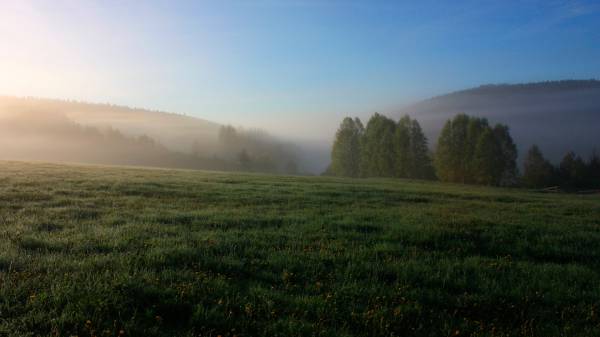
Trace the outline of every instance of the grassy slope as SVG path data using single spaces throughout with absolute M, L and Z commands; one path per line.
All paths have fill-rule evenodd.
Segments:
M 126 336 L 186 336 L 401 335 L 430 336 L 469 335 L 585 336 L 600 335 L 600 199 L 596 196 L 542 195 L 519 191 L 402 181 L 291 177 L 13 163 L 0 163 L 0 336 L 43 335 L 115 336 L 122 330 Z

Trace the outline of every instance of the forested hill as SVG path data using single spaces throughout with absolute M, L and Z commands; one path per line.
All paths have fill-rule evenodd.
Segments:
M 95 104 L 73 101 L 33 98 L 24 98 L 5 96 L 0 96 L 0 117 L 24 113 L 34 113 L 43 118 L 54 116 L 62 116 L 80 125 L 93 127 L 101 129 L 114 128 L 126 135 L 135 137 L 145 135 L 151 137 L 172 150 L 183 152 L 190 152 L 193 143 L 202 144 L 202 154 L 209 156 L 213 154 L 217 140 L 220 124 L 201 119 L 178 114 L 119 106 L 110 104 Z
M 519 84 L 486 85 L 471 89 L 456 92 L 428 99 L 402 109 L 398 115 L 408 114 L 420 121 L 431 143 L 434 144 L 445 121 L 459 113 L 488 118 L 495 123 L 503 123 L 509 126 L 521 155 L 533 144 L 538 144 L 544 153 L 553 161 L 559 161 L 567 151 L 572 150 L 587 156 L 596 146 L 600 151 L 600 81 L 592 80 L 569 80 L 561 81 Z
M 170 150 L 146 135 L 136 137 L 128 136 L 113 128 L 107 128 L 101 129 L 89 126 L 83 126 L 74 122 L 63 115 L 55 114 L 38 114 L 34 112 L 0 117 L 0 159 L 21 160 L 36 160 L 57 162 L 73 162 L 97 164 L 143 166 L 173 168 L 221 170 L 239 170 L 240 166 L 234 162 L 214 157 L 206 157 Z
M 90 163 L 226 170 L 238 170 L 277 173 L 304 173 L 308 172 L 304 153 L 296 145 L 279 139 L 259 130 L 249 130 L 227 126 L 184 115 L 104 104 L 94 104 L 70 101 L 30 98 L 0 97 L 0 159 L 63 161 Z

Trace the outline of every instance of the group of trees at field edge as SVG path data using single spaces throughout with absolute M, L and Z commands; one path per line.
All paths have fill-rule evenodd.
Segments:
M 499 186 L 515 185 L 517 181 L 517 149 L 506 125 L 498 124 L 492 127 L 485 118 L 472 117 L 464 114 L 460 114 L 447 121 L 440 134 L 435 153 L 435 160 L 436 174 L 440 180 L 450 182 L 479 184 Z
M 441 132 L 434 155 L 429 151 L 428 142 L 418 122 L 405 115 L 397 122 L 375 112 L 365 127 L 359 119 L 345 118 L 337 131 L 332 150 L 332 161 L 327 173 L 338 176 L 359 177 L 392 177 L 422 179 L 433 179 L 438 178 L 443 181 L 465 183 L 476 183 L 490 185 L 511 185 L 517 182 L 517 169 L 516 165 L 517 149 L 511 137 L 507 126 L 499 124 L 491 127 L 486 119 L 472 117 L 462 114 L 448 121 Z
M 586 161 L 571 151 L 566 154 L 558 166 L 555 166 L 546 159 L 537 145 L 533 145 L 527 153 L 524 162 L 524 170 L 522 178 L 522 182 L 524 186 L 535 188 L 540 188 L 557 186 L 564 190 L 600 189 L 600 158 L 595 151 L 587 161 Z
M 337 132 L 332 150 L 332 161 L 327 173 L 332 175 L 354 177 L 390 177 L 424 179 L 431 179 L 435 177 L 431 156 L 428 149 L 427 140 L 418 122 L 407 116 L 403 117 L 397 122 L 375 112 L 365 127 L 359 119 L 344 118 Z
M 490 125 L 487 119 L 460 114 L 446 122 L 439 136 L 434 155 L 428 149 L 428 141 L 417 121 L 406 116 L 396 122 L 375 112 L 365 127 L 359 119 L 344 118 L 336 134 L 331 155 L 331 163 L 326 174 L 349 177 L 391 177 L 421 179 L 437 179 L 448 182 L 505 186 L 521 185 L 526 187 L 539 188 L 556 186 L 563 190 L 600 189 L 600 157 L 596 152 L 586 161 L 572 151 L 567 153 L 559 165 L 555 166 L 545 159 L 539 148 L 535 145 L 530 148 L 524 159 L 523 174 L 519 175 L 516 162 L 518 153 L 507 126 L 502 124 Z

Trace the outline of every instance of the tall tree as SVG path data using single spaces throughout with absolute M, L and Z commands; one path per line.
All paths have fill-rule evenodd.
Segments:
M 394 143 L 396 123 L 390 119 L 377 113 L 375 113 L 370 119 L 365 129 L 362 143 L 361 170 L 361 175 L 368 177 L 390 177 L 394 176 L 395 166 L 395 156 Z
M 559 174 L 561 182 L 561 186 L 565 189 L 576 189 L 585 187 L 586 173 L 586 165 L 580 156 L 577 156 L 573 151 L 569 151 L 563 158 L 559 166 Z
M 467 137 L 464 152 L 464 162 L 463 183 L 477 183 L 480 179 L 477 174 L 481 174 L 480 169 L 480 164 L 476 159 L 477 153 L 477 148 L 481 140 L 482 135 L 488 130 L 490 129 L 487 119 L 468 116 L 467 133 Z M 492 140 L 493 136 L 491 137 L 488 141 Z M 491 142 L 490 142 L 486 145 L 491 145 Z M 486 137 L 490 137 L 487 134 Z
M 469 121 L 469 117 L 464 114 L 460 114 L 451 119 L 446 122 L 439 136 L 435 154 L 435 158 L 436 172 L 440 180 L 445 181 L 467 183 L 468 141 L 467 133 Z
M 501 150 L 492 130 L 488 128 L 483 131 L 478 140 L 475 149 L 473 161 L 474 172 L 473 177 L 477 183 L 488 185 L 498 185 L 502 175 L 503 167 L 502 162 L 498 162 L 498 159 L 502 159 L 502 155 Z
M 595 150 L 591 156 L 587 164 L 587 172 L 588 182 L 585 184 L 591 188 L 600 188 L 600 158 Z
M 481 183 L 493 185 L 507 185 L 514 181 L 516 176 L 516 147 L 509 133 L 508 127 L 501 125 L 497 125 L 492 129 L 486 118 L 469 117 L 461 113 L 452 119 L 446 122 L 438 140 L 435 157 L 435 161 L 438 177 L 444 181 L 463 183 Z
M 395 176 L 402 178 L 406 178 L 410 176 L 412 169 L 411 144 L 411 132 L 412 122 L 409 116 L 403 116 L 398 122 L 395 129 L 394 142 L 395 164 Z
M 417 120 L 412 120 L 410 124 L 410 155 L 411 161 L 410 170 L 408 176 L 409 178 L 426 179 L 433 179 L 435 175 L 428 145 L 428 141 L 420 125 Z
M 354 120 L 352 118 L 346 117 L 342 122 L 337 132 L 333 146 L 331 156 L 331 160 L 330 173 L 334 175 L 351 177 L 355 177 L 359 176 L 360 153 L 360 144 L 363 131 L 362 124 L 358 118 Z
M 545 159 L 541 151 L 537 145 L 533 145 L 528 151 L 524 161 L 524 170 L 522 178 L 523 184 L 528 187 L 536 188 L 547 187 L 551 186 L 555 184 L 554 175 L 554 169 L 551 163 Z
M 427 139 L 424 134 L 417 120 L 413 120 L 409 116 L 405 116 L 400 119 L 396 125 L 394 139 L 395 169 L 394 174 L 397 177 L 419 179 L 432 179 L 435 175 L 433 170 L 433 166 L 429 152 Z
M 498 144 L 500 152 L 500 156 L 497 162 L 503 164 L 501 177 L 497 185 L 506 186 L 511 186 L 516 184 L 518 175 L 517 163 L 516 163 L 518 154 L 516 146 L 510 134 L 508 126 L 501 124 L 496 124 L 493 131 Z

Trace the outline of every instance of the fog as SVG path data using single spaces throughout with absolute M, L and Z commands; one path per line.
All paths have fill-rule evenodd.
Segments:
M 183 115 L 103 104 L 90 104 L 77 102 L 30 98 L 0 97 L 0 159 L 56 161 L 201 169 L 240 170 L 280 173 L 309 174 L 318 173 L 326 163 L 315 163 L 313 157 L 324 159 L 317 149 L 309 144 L 297 145 L 287 140 L 276 138 L 261 130 L 227 126 Z M 223 129 L 232 130 L 235 134 L 233 138 L 223 138 Z M 242 151 L 246 157 L 242 167 L 240 160 Z
M 168 148 L 179 151 L 190 151 L 192 142 L 197 141 L 205 146 L 207 153 L 216 145 L 216 140 L 219 128 L 218 124 L 204 120 L 171 113 L 124 107 L 107 104 L 92 104 L 81 102 L 45 99 L 29 98 L 0 97 L 0 117 L 15 117 L 19 115 L 30 114 L 32 123 L 37 119 L 47 121 L 54 119 L 68 120 L 74 123 L 84 126 L 90 126 L 102 129 L 110 127 L 121 131 L 129 135 L 136 136 L 146 135 L 159 141 Z
M 533 144 L 537 144 L 551 161 L 558 162 L 566 152 L 572 150 L 587 157 L 596 148 L 600 149 L 600 81 L 561 81 L 522 85 L 507 85 L 485 86 L 469 90 L 460 91 L 426 100 L 402 109 L 396 115 L 408 114 L 418 119 L 426 132 L 431 144 L 435 144 L 438 135 L 446 120 L 459 113 L 489 118 L 490 123 L 502 123 L 508 125 L 521 155 Z
M 209 121 L 179 114 L 110 105 L 58 100 L 30 98 L 0 97 L 0 159 L 56 161 L 201 169 L 234 170 L 280 173 L 307 174 L 321 174 L 329 163 L 331 145 L 337 125 L 324 126 L 325 121 L 299 138 L 297 125 L 269 130 L 222 125 Z M 486 86 L 435 97 L 388 113 L 390 117 L 398 118 L 405 113 L 419 121 L 429 139 L 430 148 L 434 149 L 438 135 L 446 120 L 459 113 L 489 118 L 491 123 L 502 123 L 508 125 L 520 153 L 524 153 L 532 144 L 537 144 L 550 160 L 558 162 L 565 153 L 572 150 L 585 157 L 600 146 L 600 81 L 565 81 L 522 85 L 506 85 Z M 362 116 L 368 115 L 375 111 L 364 111 Z M 368 119 L 363 117 L 363 123 L 367 125 Z

